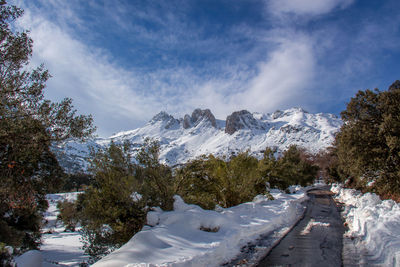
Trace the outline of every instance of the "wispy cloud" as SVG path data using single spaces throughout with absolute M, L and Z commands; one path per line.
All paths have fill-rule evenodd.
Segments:
M 317 0 L 319 1 L 311 0 L 268 0 L 268 9 L 271 13 L 279 16 L 284 15 L 307 15 L 309 16 L 326 14 L 337 8 L 343 9 L 347 7 L 352 4 L 355 0 Z
M 251 106 L 256 110 L 265 111 L 289 106 L 299 104 L 299 99 L 301 99 L 305 91 L 312 81 L 315 66 L 315 61 L 312 46 L 312 41 L 307 37 L 301 34 L 291 34 L 288 36 L 278 36 L 273 39 L 278 43 L 278 48 L 272 51 L 266 62 L 259 63 L 257 76 L 251 80 L 249 89 L 245 92 L 238 95 L 236 101 L 245 107 Z
M 382 24 L 363 22 L 355 34 L 342 33 L 342 24 L 334 25 L 327 23 L 310 29 L 306 26 L 312 18 L 316 19 L 330 12 L 350 7 L 354 0 L 265 0 L 264 20 L 255 26 L 242 21 L 234 25 L 215 25 L 224 28 L 220 31 L 210 32 L 210 24 L 194 23 L 188 15 L 193 7 L 186 1 L 174 1 L 166 3 L 151 0 L 144 5 L 137 5 L 121 0 L 112 2 L 113 9 L 107 2 L 91 1 L 72 1 L 67 4 L 60 0 L 42 1 L 24 3 L 26 14 L 20 22 L 22 28 L 29 28 L 34 42 L 33 66 L 44 62 L 54 77 L 48 83 L 47 97 L 56 100 L 65 97 L 71 97 L 80 112 L 93 114 L 101 136 L 121 130 L 127 130 L 140 126 L 162 109 L 179 117 L 198 107 L 211 109 L 219 119 L 238 109 L 247 109 L 251 111 L 270 112 L 276 109 L 294 106 L 315 107 L 327 103 L 338 95 L 349 97 L 347 91 L 352 79 L 357 73 L 366 72 L 374 66 L 369 58 L 371 52 L 397 48 L 393 46 L 391 35 L 399 24 L 399 16 L 390 18 L 396 23 L 382 31 L 378 28 L 390 24 L 387 19 L 379 20 Z M 326 84 L 341 85 L 337 92 Z M 376 42 L 373 38 L 382 38 L 382 44 Z M 267 23 L 276 19 L 278 23 Z

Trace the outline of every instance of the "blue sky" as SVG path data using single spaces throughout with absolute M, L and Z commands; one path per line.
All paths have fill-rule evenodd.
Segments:
M 55 101 L 71 96 L 79 113 L 92 114 L 98 127 L 98 135 L 107 136 L 119 131 L 133 129 L 141 126 L 162 109 L 177 117 L 181 117 L 197 108 L 210 108 L 217 118 L 224 119 L 231 113 L 241 109 L 266 113 L 281 109 L 299 106 L 311 112 L 328 112 L 338 114 L 357 90 L 377 87 L 384 90 L 400 76 L 400 1 L 396 0 L 177 0 L 160 1 L 97 0 L 17 0 L 9 2 L 25 8 L 25 16 L 18 21 L 18 26 L 29 30 L 34 42 L 33 67 L 43 62 L 53 76 L 47 83 L 46 96 Z

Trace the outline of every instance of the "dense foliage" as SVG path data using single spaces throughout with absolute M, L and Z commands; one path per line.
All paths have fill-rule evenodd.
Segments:
M 316 179 L 319 168 L 310 161 L 304 151 L 293 145 L 284 151 L 282 156 L 277 158 L 273 155 L 277 152 L 268 148 L 264 153 L 264 157 L 260 162 L 260 170 L 262 175 L 271 186 L 284 190 L 288 188 L 288 186 L 295 184 L 305 186 L 311 184 Z
M 106 254 L 126 243 L 145 223 L 146 213 L 153 207 L 160 207 L 164 210 L 171 210 L 173 206 L 173 196 L 177 194 L 183 197 L 187 203 L 196 204 L 207 209 L 213 209 L 218 205 L 226 208 L 250 201 L 258 194 L 268 194 L 268 183 L 273 187 L 284 189 L 293 184 L 307 185 L 314 180 L 318 169 L 302 157 L 302 151 L 295 147 L 291 147 L 277 159 L 271 154 L 271 150 L 267 150 L 264 159 L 260 160 L 244 152 L 227 159 L 214 157 L 214 155 L 204 156 L 189 162 L 178 168 L 174 169 L 159 162 L 160 145 L 155 141 L 146 140 L 133 160 L 130 156 L 130 144 L 126 143 L 122 145 L 113 143 L 105 150 L 93 151 L 91 162 L 91 170 L 93 177 L 93 182 L 84 193 L 79 196 L 75 212 L 83 227 L 84 250 L 91 256 L 91 261 L 95 261 Z M 66 207 L 59 215 L 69 221 L 69 215 L 75 213 L 69 210 L 70 204 L 65 203 Z
M 0 241 L 6 244 L 24 249 L 37 247 L 39 243 L 42 214 L 48 206 L 45 196 L 46 193 L 56 190 L 64 174 L 50 148 L 52 142 L 61 141 L 71 137 L 82 138 L 89 136 L 94 130 L 91 117 L 81 116 L 76 116 L 70 99 L 66 99 L 59 103 L 53 103 L 48 100 L 44 99 L 43 91 L 46 83 L 50 76 L 48 71 L 42 66 L 32 70 L 28 68 L 29 61 L 32 54 L 32 40 L 26 31 L 18 32 L 12 30 L 10 23 L 22 15 L 23 11 L 15 6 L 10 6 L 4 1 L 0 0 L 0 204 Z
M 76 207 L 77 203 L 73 201 L 63 200 L 64 201 L 59 201 L 57 204 L 57 208 L 59 211 L 57 218 L 58 221 L 62 221 L 65 227 L 65 231 L 69 231 L 74 232 L 75 228 L 79 221 L 79 215 Z
M 177 172 L 177 179 L 179 183 L 178 191 L 187 203 L 193 203 L 208 209 L 212 209 L 217 205 L 225 208 L 237 205 L 244 202 L 251 201 L 256 195 L 266 193 L 266 187 L 265 180 L 262 176 L 258 168 L 258 160 L 245 152 L 232 157 L 229 160 L 217 158 L 212 155 L 199 158 L 190 162 Z
M 164 164 L 161 164 L 159 160 L 160 146 L 157 141 L 146 139 L 139 151 L 136 157 L 137 164 L 136 166 L 137 176 L 136 174 L 137 179 L 140 183 L 140 187 L 139 192 L 148 206 L 152 207 L 157 206 L 165 210 L 172 210 L 173 206 L 173 197 L 177 190 L 176 187 L 175 178 L 173 174 L 173 170 L 168 166 Z
M 91 163 L 91 171 L 93 174 L 94 182 L 83 194 L 79 195 L 77 209 L 80 213 L 81 221 L 83 227 L 84 247 L 86 253 L 90 255 L 93 261 L 126 243 L 134 234 L 140 230 L 144 223 L 145 217 L 145 204 L 136 193 L 140 191 L 139 182 L 137 178 L 136 165 L 131 162 L 128 143 L 123 146 L 112 143 L 109 147 L 103 151 L 93 151 Z
M 335 150 L 337 159 L 335 171 L 342 181 L 346 181 L 350 184 L 360 189 L 369 190 L 376 192 L 382 196 L 400 199 L 400 81 L 397 81 L 391 85 L 387 91 L 371 90 L 359 91 L 351 100 L 348 104 L 346 110 L 341 113 L 344 123 L 339 133 L 336 138 L 336 146 Z
M 91 174 L 82 172 L 75 172 L 77 173 L 72 173 L 66 174 L 62 184 L 61 192 L 83 191 L 93 182 L 93 178 Z

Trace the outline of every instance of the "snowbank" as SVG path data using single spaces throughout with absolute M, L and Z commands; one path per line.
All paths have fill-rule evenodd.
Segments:
M 42 267 L 43 257 L 40 251 L 36 250 L 30 250 L 15 259 L 15 261 L 18 267 Z
M 204 210 L 198 206 L 186 204 L 179 196 L 175 196 L 174 211 L 166 212 L 159 210 L 148 213 L 148 224 L 127 243 L 120 248 L 93 265 L 97 267 L 104 266 L 110 267 L 119 266 L 218 266 L 232 259 L 239 253 L 241 248 L 261 235 L 277 229 L 284 225 L 290 225 L 296 222 L 303 212 L 305 207 L 300 203 L 307 198 L 304 191 L 300 190 L 293 194 L 288 195 L 277 191 L 271 193 L 276 200 L 270 200 L 264 196 L 257 196 L 253 201 L 226 209 L 221 208 L 217 211 Z
M 77 266 L 82 262 L 87 261 L 88 257 L 81 248 L 83 244 L 80 242 L 81 235 L 79 231 L 80 227 L 77 227 L 76 232 L 64 232 L 64 226 L 61 221 L 57 221 L 57 216 L 59 212 L 56 206 L 58 202 L 63 200 L 74 201 L 81 192 L 73 192 L 67 193 L 48 194 L 46 197 L 49 203 L 49 207 L 45 214 L 45 218 L 47 223 L 43 229 L 44 234 L 42 236 L 42 244 L 40 248 L 43 258 L 43 267 L 66 266 Z
M 363 195 L 358 191 L 351 189 L 344 189 L 339 185 L 334 185 L 331 190 L 337 194 L 337 199 L 346 204 L 343 214 L 349 229 L 346 235 L 350 237 L 356 242 L 356 247 L 360 247 L 363 252 L 360 259 L 369 265 L 392 266 L 400 266 L 400 205 L 391 200 L 386 200 L 382 201 L 377 195 L 369 193 Z

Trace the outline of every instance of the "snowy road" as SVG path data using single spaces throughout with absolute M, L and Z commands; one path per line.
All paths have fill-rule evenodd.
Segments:
M 345 231 L 338 207 L 331 196 L 332 194 L 326 187 L 322 190 L 313 190 L 308 193 L 310 199 L 308 200 L 307 207 L 304 217 L 281 241 L 259 264 L 260 267 L 265 266 L 342 266 L 342 238 Z

